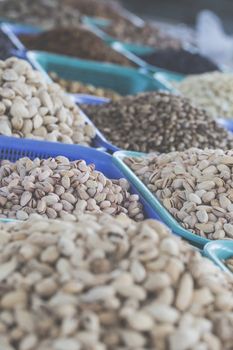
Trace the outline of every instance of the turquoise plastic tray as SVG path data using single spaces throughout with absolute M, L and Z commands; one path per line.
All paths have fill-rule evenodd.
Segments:
M 143 72 L 138 71 L 137 69 L 108 63 L 100 63 L 88 60 L 78 59 L 62 55 L 38 51 L 28 51 L 27 56 L 30 62 L 40 70 L 48 73 L 52 71 L 58 74 L 62 78 L 72 80 L 78 80 L 84 83 L 114 90 L 121 95 L 135 94 L 144 91 L 167 90 L 165 85 Z
M 145 155 L 144 153 L 128 151 L 119 151 L 114 153 L 113 157 L 115 162 L 119 168 L 124 174 L 134 185 L 138 190 L 139 192 L 150 205 L 154 209 L 155 213 L 159 216 L 160 220 L 166 224 L 175 234 L 182 237 L 188 241 L 193 245 L 199 248 L 203 248 L 206 243 L 210 242 L 210 240 L 196 235 L 189 231 L 183 228 L 172 216 L 152 193 L 143 183 L 124 162 L 124 158 L 129 157 L 144 157 Z
M 204 255 L 209 258 L 224 271 L 232 274 L 232 273 L 227 267 L 224 263 L 223 261 L 230 258 L 233 258 L 233 241 L 225 240 L 220 240 L 216 241 L 213 241 L 207 244 L 204 248 Z
M 17 222 L 20 220 L 12 219 L 7 219 L 3 218 L 5 219 L 1 218 L 0 219 L 0 223 L 6 223 Z

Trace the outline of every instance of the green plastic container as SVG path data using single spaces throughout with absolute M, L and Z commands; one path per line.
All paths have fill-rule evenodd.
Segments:
M 233 258 L 233 241 L 231 240 L 218 240 L 208 243 L 204 248 L 204 255 L 209 258 L 224 271 L 232 274 L 232 273 L 227 267 L 224 263 L 224 260 L 231 258 Z
M 124 158 L 129 157 L 144 157 L 146 154 L 138 152 L 126 151 L 119 151 L 114 153 L 113 157 L 116 164 L 119 168 L 131 182 L 142 196 L 150 205 L 163 223 L 164 223 L 170 228 L 172 232 L 188 241 L 193 245 L 197 247 L 202 249 L 210 240 L 196 235 L 189 231 L 185 229 L 177 222 L 163 205 L 159 201 L 152 193 L 143 183 L 124 162 Z
M 141 72 L 135 68 L 125 67 L 113 64 L 97 62 L 88 60 L 78 59 L 66 56 L 44 52 L 38 51 L 28 51 L 27 56 L 33 65 L 42 71 L 49 72 L 55 72 L 62 78 L 70 80 L 76 80 L 99 87 L 111 89 L 117 92 L 121 95 L 135 94 L 146 91 L 168 90 L 166 86 L 152 77 L 145 73 Z

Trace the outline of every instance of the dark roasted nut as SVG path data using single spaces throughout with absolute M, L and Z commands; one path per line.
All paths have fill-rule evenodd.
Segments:
M 83 107 L 87 115 L 92 119 L 95 124 L 112 143 L 123 149 L 147 152 L 157 151 L 160 152 L 168 152 L 177 150 L 181 151 L 191 147 L 208 148 L 216 148 L 229 149 L 233 148 L 233 136 L 221 127 L 203 110 L 196 107 L 188 99 L 168 93 L 152 92 L 148 92 L 132 96 L 121 97 L 118 101 L 108 103 L 103 105 Z
M 155 52 L 141 57 L 143 60 L 152 65 L 169 70 L 175 72 L 183 74 L 197 74 L 219 70 L 217 65 L 207 58 L 196 52 L 191 52 L 187 50 L 183 49 L 173 49 L 168 48 L 163 50 L 156 50 Z

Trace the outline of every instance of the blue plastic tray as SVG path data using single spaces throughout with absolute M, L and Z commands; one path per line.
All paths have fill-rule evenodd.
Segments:
M 27 56 L 30 62 L 40 70 L 48 73 L 53 72 L 57 73 L 62 78 L 70 80 L 77 80 L 87 84 L 91 84 L 95 86 L 114 90 L 121 95 L 126 95 L 139 93 L 139 92 L 160 90 L 167 90 L 166 86 L 149 75 L 144 72 L 139 72 L 137 69 L 108 63 L 104 63 L 74 58 L 62 55 L 38 51 L 28 51 Z
M 231 258 L 233 258 L 233 241 L 227 240 L 217 240 L 219 241 L 214 241 L 207 244 L 204 248 L 204 255 L 209 258 L 224 271 L 232 274 L 232 273 L 227 267 L 224 263 L 224 260 Z
M 113 157 L 115 163 L 124 174 L 137 189 L 144 199 L 148 202 L 155 212 L 160 218 L 160 220 L 166 224 L 175 234 L 182 237 L 198 248 L 203 248 L 206 243 L 210 242 L 210 240 L 196 235 L 189 231 L 185 229 L 177 222 L 163 205 L 159 201 L 152 193 L 124 162 L 124 158 L 129 157 L 137 157 L 137 158 L 145 156 L 145 153 L 126 151 L 119 151 L 114 153 Z
M 110 99 L 106 98 L 104 98 L 96 96 L 83 94 L 70 94 L 72 95 L 74 99 L 77 104 L 94 105 L 102 105 L 102 104 L 110 102 Z
M 27 25 L 20 24 L 2 23 L 1 26 L 2 29 L 13 43 L 19 51 L 23 53 L 24 51 L 25 53 L 26 49 L 22 42 L 19 40 L 18 35 L 26 34 L 31 35 L 35 35 L 42 32 L 42 29 L 35 27 Z
M 106 153 L 91 148 L 75 145 L 66 145 L 61 143 L 38 141 L 8 137 L 4 136 L 0 136 L 0 160 L 7 159 L 14 162 L 15 161 L 22 157 L 29 157 L 31 160 L 37 157 L 45 159 L 50 157 L 54 157 L 61 155 L 68 157 L 71 160 L 83 159 L 88 163 L 94 163 L 97 170 L 103 172 L 105 176 L 111 179 L 117 179 L 125 177 L 121 170 L 117 168 L 113 161 L 113 157 Z M 159 219 L 157 215 L 145 199 L 141 197 L 136 187 L 132 184 L 130 193 L 134 193 L 139 194 L 140 200 L 144 207 L 144 213 L 146 218 L 150 218 Z

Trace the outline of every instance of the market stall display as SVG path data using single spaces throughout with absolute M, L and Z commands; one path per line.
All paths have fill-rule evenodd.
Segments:
M 187 46 L 150 23 L 139 18 L 114 1 L 96 0 L 48 0 L 28 1 L 2 0 L 0 6 L 2 24 L 0 30 L 0 327 L 0 349 L 9 350 L 233 350 L 233 134 L 226 129 L 231 122 L 233 108 L 231 104 L 232 76 L 230 72 L 214 72 L 220 68 L 201 56 L 198 50 L 187 51 Z

